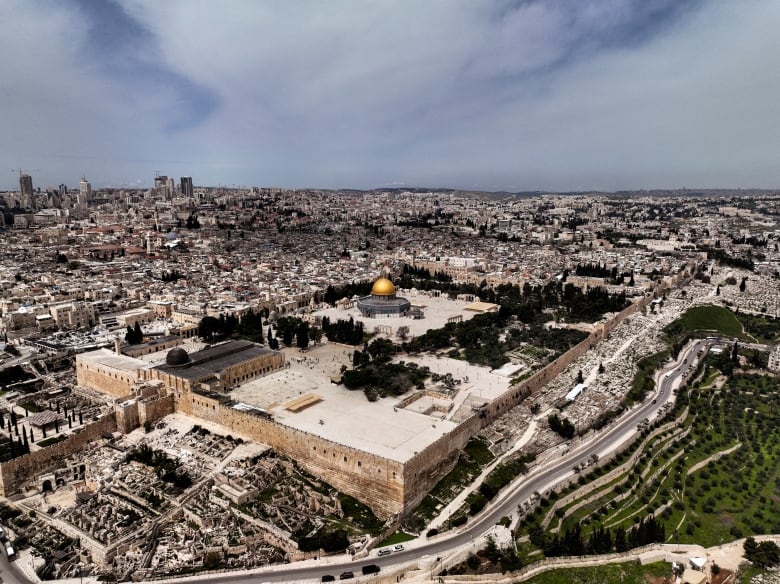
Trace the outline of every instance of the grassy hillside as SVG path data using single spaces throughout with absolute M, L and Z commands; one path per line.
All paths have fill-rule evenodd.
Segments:
M 654 577 L 671 576 L 671 565 L 665 562 L 659 562 L 643 566 L 632 563 L 612 564 L 583 568 L 558 569 L 540 574 L 526 581 L 531 584 L 614 584 L 621 583 L 632 584 L 648 582 L 647 576 Z
M 738 337 L 742 335 L 742 327 L 740 322 L 732 312 L 725 308 L 712 305 L 695 306 L 690 309 L 682 316 L 681 321 L 682 327 L 687 331 L 716 331 L 726 336 L 733 337 Z

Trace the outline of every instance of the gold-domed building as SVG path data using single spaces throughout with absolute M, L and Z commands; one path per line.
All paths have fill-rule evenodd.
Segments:
M 380 277 L 373 285 L 369 296 L 361 297 L 357 302 L 358 308 L 362 316 L 369 318 L 375 318 L 407 316 L 411 308 L 411 303 L 405 298 L 396 296 L 396 287 L 390 280 L 384 277 Z

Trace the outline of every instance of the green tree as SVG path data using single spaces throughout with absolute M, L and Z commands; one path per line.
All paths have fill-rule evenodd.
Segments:
M 309 344 L 309 323 L 305 321 L 301 321 L 298 326 L 296 330 L 296 344 L 299 349 L 303 350 L 307 348 Z
M 766 541 L 758 542 L 752 537 L 748 537 L 743 545 L 745 558 L 750 561 L 755 565 L 762 568 L 768 568 L 780 564 L 780 547 L 772 541 Z

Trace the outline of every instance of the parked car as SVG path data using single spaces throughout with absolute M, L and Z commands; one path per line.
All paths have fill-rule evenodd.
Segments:
M 335 581 L 335 577 L 331 575 L 323 575 L 321 578 L 321 582 L 331 582 Z
M 382 548 L 378 550 L 377 555 L 380 556 L 385 556 L 390 554 L 391 552 L 391 550 L 387 548 Z
M 404 546 L 401 544 L 396 544 L 394 547 L 394 551 L 402 551 L 404 550 Z
M 377 565 L 373 564 L 369 564 L 362 567 L 362 572 L 364 575 L 375 574 L 380 572 L 380 567 Z
M 339 577 L 340 581 L 341 580 L 351 579 L 355 577 L 352 571 L 346 571 L 342 573 L 341 573 Z

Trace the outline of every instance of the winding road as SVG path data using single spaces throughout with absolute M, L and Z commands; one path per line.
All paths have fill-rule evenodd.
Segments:
M 361 567 L 371 564 L 379 565 L 383 572 L 416 567 L 421 558 L 427 557 L 430 565 L 434 565 L 440 558 L 464 546 L 481 547 L 485 536 L 503 516 L 517 516 L 518 507 L 533 497 L 535 493 L 544 493 L 574 474 L 573 467 L 585 464 L 595 456 L 601 458 L 618 448 L 636 434 L 638 425 L 645 419 L 652 421 L 673 398 L 674 393 L 712 343 L 707 340 L 695 340 L 683 349 L 675 362 L 656 375 L 656 391 L 615 421 L 597 433 L 586 435 L 584 441 L 550 462 L 538 466 L 506 488 L 481 513 L 459 529 L 431 538 L 422 537 L 404 544 L 405 549 L 379 558 L 374 551 L 367 557 L 356 560 L 350 556 L 334 556 L 290 564 L 278 565 L 252 571 L 204 575 L 166 580 L 180 584 L 202 582 L 214 582 L 224 584 L 256 584 L 260 582 L 320 582 L 322 575 L 332 575 L 337 581 L 343 572 L 352 572 L 356 578 L 351 582 L 368 581 L 373 576 L 363 576 Z M 23 583 L 29 581 L 16 566 L 10 566 L 4 556 L 0 561 L 0 573 L 5 582 Z
M 634 435 L 643 419 L 652 421 L 673 398 L 675 390 L 681 385 L 688 374 L 694 371 L 697 363 L 712 343 L 706 340 L 695 340 L 683 349 L 675 362 L 657 374 L 656 391 L 647 397 L 645 401 L 628 411 L 620 418 L 552 462 L 538 467 L 508 487 L 480 514 L 457 531 L 430 538 L 421 538 L 404 544 L 406 549 L 383 557 L 376 557 L 375 552 L 367 558 L 354 560 L 327 558 L 279 566 L 241 574 L 210 575 L 209 582 L 237 584 L 264 582 L 319 581 L 324 574 L 333 575 L 338 581 L 340 573 L 351 571 L 358 580 L 369 580 L 360 572 L 363 565 L 376 564 L 384 571 L 390 569 L 396 570 L 417 562 L 426 555 L 431 563 L 457 548 L 469 545 L 480 548 L 484 536 L 502 517 L 516 515 L 518 507 L 537 493 L 543 493 L 570 477 L 574 473 L 573 467 L 585 463 L 595 455 L 600 458 L 617 449 Z M 197 582 L 198 578 L 170 580 L 178 583 Z

